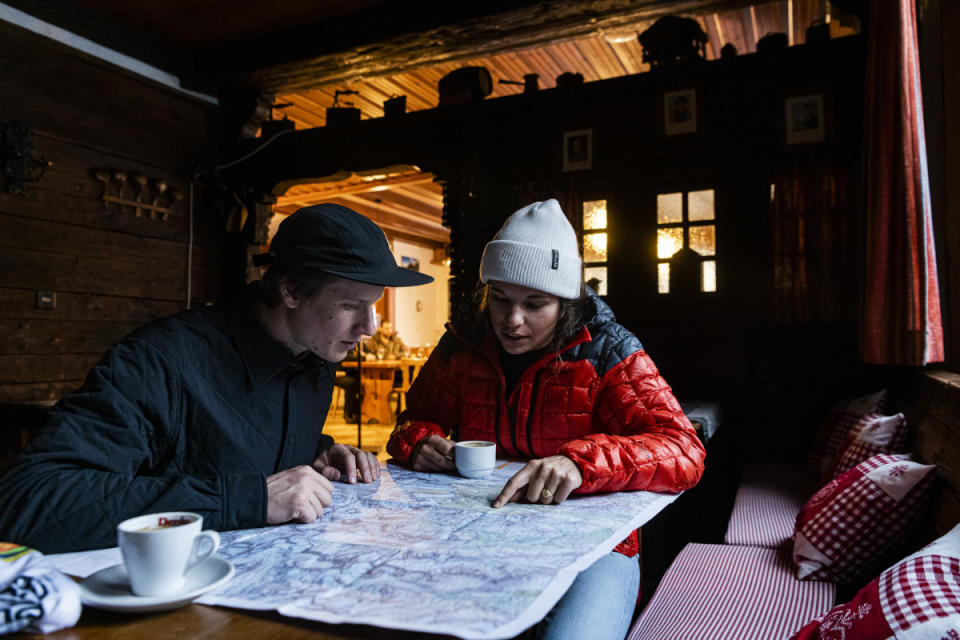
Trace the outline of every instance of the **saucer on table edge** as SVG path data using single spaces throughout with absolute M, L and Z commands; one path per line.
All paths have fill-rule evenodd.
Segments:
M 81 600 L 84 605 L 106 610 L 129 612 L 148 612 L 168 610 L 184 606 L 208 591 L 220 586 L 234 575 L 235 569 L 232 563 L 219 557 L 214 556 L 200 563 L 186 574 L 184 588 L 177 592 L 160 596 L 136 596 L 131 591 L 129 581 L 125 567 L 122 563 L 106 568 L 91 575 L 80 583 L 80 592 Z

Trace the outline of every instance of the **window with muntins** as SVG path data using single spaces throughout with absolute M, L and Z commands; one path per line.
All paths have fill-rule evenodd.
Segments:
M 670 259 L 682 249 L 689 248 L 695 253 L 700 264 L 700 292 L 717 292 L 716 225 L 713 189 L 686 192 L 664 193 L 657 195 L 657 270 L 658 294 L 670 294 Z
M 607 229 L 607 200 L 595 200 L 582 202 L 582 246 L 584 266 L 584 281 L 594 289 L 597 294 L 603 296 L 607 295 L 608 289 L 607 263 L 608 259 L 607 242 L 608 238 Z

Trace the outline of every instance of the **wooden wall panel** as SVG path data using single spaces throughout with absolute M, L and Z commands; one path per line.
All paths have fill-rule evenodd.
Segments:
M 941 535 L 960 522 L 960 374 L 938 371 L 920 373 L 910 380 L 905 391 L 903 411 L 915 437 L 913 449 L 922 461 L 937 465 L 938 475 L 941 481 L 933 516 L 935 531 Z
M 35 154 L 52 163 L 25 195 L 12 195 L 0 190 L 0 404 L 49 403 L 80 385 L 88 370 L 114 342 L 145 322 L 186 307 L 188 241 L 191 231 L 188 191 L 197 167 L 215 165 L 218 133 L 214 107 L 10 25 L 0 23 L 0 64 L 5 72 L 0 79 L 0 126 L 17 119 L 32 131 Z M 107 205 L 100 199 L 105 186 L 92 173 L 94 167 L 142 173 L 180 190 L 184 195 L 165 222 Z M 198 192 L 194 207 L 191 295 L 195 303 L 219 299 L 221 264 L 217 217 Z M 56 308 L 38 308 L 37 291 L 56 293 Z M 132 183 L 125 195 L 133 200 Z
M 153 82 L 6 23 L 0 23 L 0 49 L 4 63 L 4 72 L 0 80 L 0 95 L 18 99 L 5 99 L 0 105 L 0 120 L 19 119 L 31 123 L 33 130 L 148 162 L 153 165 L 176 169 L 195 166 L 214 157 L 213 146 L 208 144 L 216 130 L 213 107 L 184 96 L 177 96 Z M 159 98 L 161 91 L 169 97 Z
M 57 293 L 57 310 L 62 317 L 71 321 L 86 321 L 109 322 L 120 318 L 140 324 L 161 316 L 173 314 L 183 307 L 182 301 L 169 301 L 82 293 L 76 294 L 62 291 Z M 0 309 L 18 308 L 17 317 L 21 319 L 50 319 L 52 310 L 35 308 L 35 290 L 25 289 L 0 288 Z

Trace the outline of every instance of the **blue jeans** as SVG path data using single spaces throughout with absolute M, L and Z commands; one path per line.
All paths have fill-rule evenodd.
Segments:
M 637 557 L 629 558 L 617 552 L 610 552 L 578 575 L 567 592 L 536 627 L 535 638 L 539 640 L 623 640 L 628 630 L 636 604 L 640 579 L 639 561 Z

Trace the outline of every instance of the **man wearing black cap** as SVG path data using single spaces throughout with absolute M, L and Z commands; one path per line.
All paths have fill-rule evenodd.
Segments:
M 248 299 L 185 312 L 147 324 L 113 346 L 88 375 L 83 387 L 54 406 L 46 424 L 0 480 L 0 538 L 51 553 L 116 545 L 115 525 L 140 513 L 185 510 L 203 514 L 206 528 L 222 530 L 315 520 L 330 503 L 335 481 L 370 482 L 379 479 L 379 466 L 373 454 L 336 443 L 321 430 L 331 399 L 336 364 L 365 336 L 374 333 L 372 306 L 387 287 L 430 283 L 430 277 L 397 266 L 383 232 L 368 219 L 340 205 L 324 204 L 301 209 L 282 222 L 268 252 L 257 260 L 271 265 L 260 282 L 251 284 Z

